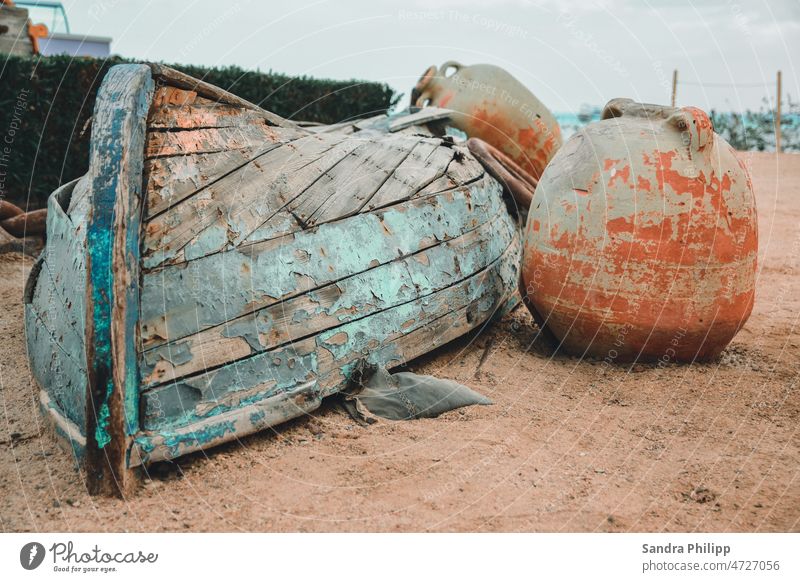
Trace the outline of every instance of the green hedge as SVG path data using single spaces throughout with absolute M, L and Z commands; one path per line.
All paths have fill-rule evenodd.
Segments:
M 6 62 L 0 62 L 0 197 L 24 206 L 43 207 L 48 195 L 61 184 L 86 173 L 88 162 L 89 130 L 83 131 L 93 109 L 96 92 L 107 70 L 113 65 L 130 61 L 118 58 L 100 60 L 87 58 L 49 57 L 40 59 L 4 55 Z M 388 85 L 356 81 L 339 81 L 288 76 L 275 73 L 249 72 L 237 67 L 207 68 L 193 66 L 169 65 L 179 70 L 225 89 L 286 118 L 329 123 L 376 114 L 392 108 L 399 98 Z

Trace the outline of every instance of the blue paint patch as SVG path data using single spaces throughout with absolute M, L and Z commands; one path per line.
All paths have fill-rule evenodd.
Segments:
M 161 432 L 164 439 L 164 444 L 171 452 L 173 458 L 181 455 L 180 446 L 197 446 L 201 448 L 208 443 L 223 438 L 226 433 L 235 434 L 235 425 L 233 421 L 224 421 L 187 433 L 182 434 L 178 433 L 171 433 L 168 431 Z
M 252 425 L 258 425 L 266 416 L 266 412 L 262 410 L 260 411 L 254 412 L 249 415 L 249 419 Z

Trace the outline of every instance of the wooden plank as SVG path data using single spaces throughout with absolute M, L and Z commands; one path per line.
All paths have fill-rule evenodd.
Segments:
M 480 163 L 464 148 L 460 146 L 453 146 L 455 156 L 448 165 L 446 173 L 428 184 L 427 186 L 416 193 L 416 196 L 425 196 L 448 190 L 455 187 L 458 187 L 478 181 L 485 175 L 484 170 Z
M 209 184 L 242 167 L 248 162 L 272 149 L 309 134 L 303 129 L 274 127 L 256 110 L 227 104 L 198 95 L 197 91 L 162 84 L 156 88 L 148 120 L 148 139 L 147 154 L 151 157 L 145 161 L 145 188 L 147 193 L 146 216 L 151 218 L 194 194 Z
M 466 147 L 456 146 L 452 146 L 456 154 L 450 163 L 447 168 L 447 174 L 457 185 L 466 184 L 476 180 L 484 174 L 483 166 L 468 151 Z
M 328 181 L 330 176 L 335 173 L 340 165 L 347 167 L 351 166 L 350 160 L 357 158 L 357 151 L 365 145 L 364 140 L 351 138 L 342 140 L 316 160 L 304 165 L 290 176 L 290 180 L 278 193 L 278 199 L 285 203 L 281 210 L 289 213 L 296 218 L 297 225 L 302 229 L 305 225 L 302 218 L 306 213 L 304 202 L 314 197 L 317 185 Z M 252 229 L 237 241 L 246 240 L 255 229 Z M 269 227 L 269 220 L 261 223 L 260 227 Z M 266 196 L 275 196 L 275 191 L 267 191 Z
M 478 327 L 500 313 L 516 290 L 521 253 L 520 239 L 516 236 L 501 257 L 482 271 L 454 287 L 457 292 L 448 294 L 446 290 L 435 295 L 426 303 L 424 299 L 420 310 L 407 309 L 414 304 L 408 304 L 398 307 L 405 312 L 385 311 L 371 318 L 357 321 L 345 328 L 327 331 L 317 337 L 318 388 L 321 398 L 337 392 L 345 386 L 359 361 L 392 368 L 406 363 Z M 399 329 L 394 329 L 395 321 L 403 321 Z
M 375 180 L 363 180 L 370 188 L 362 188 L 360 192 L 353 196 L 348 195 L 346 191 L 339 194 L 323 207 L 318 217 L 314 217 L 314 223 L 318 224 L 355 214 L 364 210 L 371 210 L 377 207 L 371 203 L 376 196 L 383 197 L 393 196 L 393 202 L 399 202 L 409 198 L 408 192 L 416 189 L 425 182 L 427 178 L 423 172 L 409 176 L 407 172 L 408 168 L 414 166 L 418 167 L 417 160 L 428 157 L 429 153 L 438 150 L 438 141 L 419 137 L 413 136 L 415 143 L 400 160 L 398 164 L 386 164 L 387 167 L 394 165 L 390 172 L 375 172 Z M 398 176 L 403 176 L 409 179 L 405 184 L 405 188 L 401 189 L 393 187 L 402 179 Z
M 388 127 L 388 114 L 383 113 L 370 117 L 349 122 L 356 131 L 361 131 L 378 128 L 378 127 L 383 128 Z
M 26 337 L 31 370 L 39 385 L 48 393 L 50 402 L 60 410 L 62 415 L 81 427 L 86 427 L 86 357 L 84 348 L 86 315 L 84 291 L 85 283 L 85 249 L 86 233 L 82 222 L 73 223 L 62 207 L 75 192 L 78 179 L 58 188 L 48 199 L 47 244 L 29 277 L 25 294 Z
M 165 84 L 192 91 L 212 101 L 249 109 L 257 112 L 272 125 L 278 127 L 297 127 L 294 123 L 264 109 L 225 90 L 161 64 L 151 63 L 150 67 L 154 78 L 159 85 Z
M 384 207 L 419 195 L 418 188 L 429 194 L 430 184 L 448 168 L 459 169 L 447 182 L 452 187 L 483 174 L 482 166 L 470 158 L 460 161 L 452 160 L 460 151 L 448 146 L 434 147 L 440 140 L 403 135 L 386 136 L 374 134 L 364 137 L 321 134 L 300 139 L 288 149 L 281 148 L 260 159 L 255 168 L 248 165 L 227 176 L 216 185 L 150 222 L 145 237 L 144 265 L 148 269 L 192 260 L 243 244 L 269 240 L 369 209 Z
M 91 183 L 89 175 L 87 174 L 78 179 L 72 192 L 69 197 L 69 201 L 67 213 L 74 226 L 84 228 L 91 206 Z
M 457 337 L 488 318 L 516 288 L 516 264 L 519 258 L 519 240 L 515 238 L 501 256 L 467 279 L 430 295 L 345 324 L 314 337 L 261 353 L 212 371 L 159 386 L 143 393 L 143 425 L 146 430 L 162 430 L 185 426 L 273 396 L 294 386 L 317 380 L 322 396 L 342 388 L 358 359 L 365 359 L 374 363 L 396 363 L 410 359 L 430 350 L 430 346 Z M 465 308 L 466 324 L 449 331 L 433 326 L 438 335 L 411 333 L 450 313 Z M 409 335 L 412 341 L 402 341 Z
M 284 392 L 265 396 L 229 410 L 218 410 L 216 415 L 188 422 L 183 426 L 160 427 L 157 431 L 143 431 L 137 438 L 131 456 L 133 464 L 146 463 L 173 458 L 214 446 L 281 423 L 311 412 L 320 405 L 324 393 L 331 393 L 347 379 L 358 359 L 351 350 L 348 361 L 340 368 L 336 366 L 317 380 L 304 383 Z M 480 290 L 469 304 L 429 318 L 423 318 L 399 335 L 391 334 L 376 346 L 368 339 L 364 340 L 367 361 L 384 364 L 392 367 L 430 351 L 430 345 L 443 345 L 485 322 L 505 303 L 517 282 L 517 270 L 520 248 L 516 239 L 503 260 L 480 279 Z M 323 359 L 331 357 L 333 352 L 321 350 Z
M 86 479 L 90 493 L 108 493 L 123 496 L 129 492 L 135 480 L 128 468 L 127 459 L 133 436 L 139 429 L 138 357 L 136 353 L 139 309 L 139 283 L 143 153 L 145 147 L 146 119 L 154 88 L 149 67 L 142 65 L 115 65 L 107 74 L 98 93 L 94 111 L 90 155 L 91 203 L 87 232 L 86 356 L 88 365 L 86 452 Z
M 242 241 L 270 219 L 318 178 L 322 171 L 333 165 L 356 147 L 356 143 L 344 143 L 344 136 L 310 135 L 274 149 L 195 193 L 173 208 L 149 221 L 146 229 L 143 254 L 144 266 L 149 269 L 167 263 L 176 263 L 212 254 Z
M 303 384 L 299 384 L 292 389 L 259 399 L 253 402 L 192 423 L 184 427 L 141 432 L 136 438 L 130 456 L 132 465 L 139 465 L 173 459 L 194 452 L 221 444 L 276 425 L 311 412 L 320 406 L 322 399 L 318 393 L 315 381 Z
M 316 381 L 301 384 L 291 390 L 262 398 L 230 410 L 221 411 L 216 415 L 189 422 L 185 426 L 161 427 L 156 431 L 144 431 L 137 437 L 131 456 L 133 463 L 141 464 L 174 458 L 221 444 L 310 413 L 320 405 L 324 394 L 332 393 L 346 381 L 358 360 L 351 351 L 347 362 L 340 368 L 335 366 Z M 373 363 L 384 363 L 391 367 L 429 352 L 432 345 L 443 345 L 482 324 L 496 313 L 516 284 L 516 267 L 519 257 L 519 245 L 515 242 L 507 257 L 494 272 L 499 277 L 482 277 L 481 284 L 483 290 L 469 304 L 430 318 L 421 318 L 413 329 L 407 329 L 405 334 L 388 336 L 377 346 L 371 346 L 365 341 L 366 359 Z M 324 350 L 322 358 L 329 358 L 331 352 Z M 381 362 L 381 357 L 389 358 L 385 362 Z
M 343 135 L 348 135 L 354 133 L 355 130 L 351 122 L 341 122 L 336 124 L 324 125 L 303 126 L 304 128 L 313 133 L 339 133 Z
M 145 219 L 150 219 L 199 191 L 205 187 L 244 165 L 277 145 L 271 143 L 266 150 L 262 146 L 204 154 L 158 158 L 145 161 L 144 169 L 146 200 L 147 198 Z
M 270 125 L 259 111 L 214 101 L 198 95 L 196 91 L 187 90 L 172 86 L 165 85 L 158 87 L 155 91 L 152 105 L 148 119 L 148 130 L 169 130 L 229 127 L 238 127 L 250 124 L 257 125 Z
M 377 141 L 369 140 L 350 154 L 347 158 L 320 177 L 303 195 L 300 204 L 290 204 L 291 211 L 307 227 L 356 214 L 386 181 L 400 164 L 411 154 L 420 139 L 412 136 L 399 136 L 383 136 Z
M 335 282 L 320 288 L 229 321 L 199 333 L 143 352 L 141 368 L 143 377 L 142 386 L 148 387 L 219 366 L 340 325 L 431 294 L 469 276 L 502 253 L 515 235 L 517 229 L 503 216 L 498 216 L 461 236 L 403 258 Z M 501 206 L 499 212 L 506 213 Z
M 281 144 L 296 138 L 299 134 L 293 130 L 277 129 L 265 124 L 253 124 L 237 127 L 202 128 L 177 131 L 148 131 L 145 155 L 148 159 L 178 155 L 205 154 L 215 153 L 234 149 L 257 148 L 263 148 L 269 144 Z
M 395 170 L 389 178 L 374 195 L 369 199 L 364 207 L 369 210 L 381 208 L 407 200 L 426 187 L 433 181 L 444 174 L 453 157 L 454 153 L 451 148 L 441 146 L 441 140 L 435 139 L 424 139 L 418 144 L 407 158 Z
M 156 271 L 146 272 L 142 278 L 142 300 L 141 331 L 144 348 L 148 348 L 191 335 L 258 309 L 323 286 L 459 236 L 494 217 L 503 205 L 500 185 L 491 178 L 464 189 L 450 191 L 383 210 L 357 215 L 345 221 L 332 222 L 281 238 L 199 258 L 182 265 L 170 265 Z
M 392 133 L 400 131 L 416 125 L 425 125 L 432 122 L 439 121 L 450 118 L 453 112 L 451 110 L 434 107 L 427 107 L 415 112 L 403 115 L 391 116 L 388 126 L 388 131 Z
M 197 97 L 191 104 L 175 105 L 165 105 L 156 109 L 148 122 L 148 130 L 183 130 L 203 128 L 220 128 L 243 127 L 249 125 L 265 125 L 265 120 L 256 112 L 216 103 Z
M 161 111 L 167 107 L 179 107 L 190 106 L 201 100 L 200 106 L 214 103 L 214 102 L 198 96 L 196 91 L 184 89 L 169 85 L 157 85 L 155 89 L 148 117 L 148 129 L 152 127 L 154 120 L 157 120 Z M 234 108 L 220 103 L 220 107 L 228 107 L 229 109 L 242 111 L 242 108 Z
M 145 430 L 156 430 L 169 427 L 183 426 L 292 389 L 313 380 L 316 367 L 316 344 L 312 339 L 281 347 L 279 351 L 262 354 L 236 362 L 209 372 L 186 378 L 155 388 L 142 394 L 142 404 L 143 426 Z

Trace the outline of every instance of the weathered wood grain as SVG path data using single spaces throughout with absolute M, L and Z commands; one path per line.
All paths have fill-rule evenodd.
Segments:
M 153 421 L 160 426 L 157 430 L 144 431 L 137 437 L 131 457 L 133 464 L 146 463 L 173 458 L 223 443 L 309 413 L 321 404 L 323 396 L 334 392 L 343 385 L 360 359 L 393 367 L 426 353 L 433 346 L 442 345 L 486 322 L 505 305 L 516 284 L 520 250 L 519 241 L 515 238 L 504 256 L 472 281 L 478 289 L 467 304 L 455 307 L 448 301 L 449 310 L 437 311 L 443 306 L 429 304 L 399 333 L 377 336 L 373 333 L 347 335 L 352 341 L 348 352 L 338 331 L 329 337 L 327 347 L 317 347 L 318 377 L 284 392 L 268 391 L 262 395 L 251 395 L 252 402 L 240 402 L 238 407 L 226 410 L 221 405 L 214 415 L 194 420 L 184 408 L 184 426 L 168 425 L 165 416 L 156 416 Z M 433 314 L 426 316 L 426 308 Z
M 309 413 L 319 407 L 322 400 L 316 387 L 316 383 L 312 381 L 255 401 L 182 427 L 141 432 L 135 440 L 131 455 L 131 464 L 135 466 L 165 460 L 170 460 L 186 454 L 218 445 L 276 425 L 287 420 Z
M 168 85 L 191 91 L 212 101 L 256 111 L 272 125 L 279 127 L 295 127 L 294 123 L 285 119 L 225 90 L 161 64 L 149 63 L 156 86 Z
M 322 333 L 317 338 L 317 359 L 319 370 L 318 387 L 323 398 L 340 390 L 349 380 L 359 360 L 389 368 L 401 365 L 446 343 L 481 325 L 502 312 L 516 288 L 521 250 L 519 238 L 515 237 L 502 255 L 485 269 L 453 287 L 422 300 L 421 310 L 415 310 L 413 302 L 391 310 L 384 311 L 369 319 L 360 320 L 341 328 Z M 392 331 L 376 337 L 375 329 Z M 397 321 L 403 321 L 398 330 Z
M 429 295 L 469 276 L 497 257 L 507 248 L 515 234 L 513 226 L 500 215 L 461 236 L 428 248 L 402 259 L 390 262 L 232 320 L 199 333 L 144 352 L 142 366 L 142 387 L 148 387 L 219 366 L 338 326 L 349 321 L 370 316 L 385 309 Z
M 148 122 L 148 129 L 152 131 L 176 131 L 206 128 L 227 128 L 244 127 L 248 125 L 268 125 L 261 115 L 251 110 L 244 110 L 211 102 L 198 97 L 192 104 L 182 105 L 166 105 L 156 109 L 154 114 Z
M 385 207 L 416 197 L 426 195 L 476 180 L 483 174 L 482 166 L 470 158 L 463 159 L 463 153 L 438 139 L 400 134 L 386 136 L 371 132 L 364 137 L 324 134 L 307 136 L 273 150 L 249 164 L 229 173 L 217 182 L 192 194 L 169 211 L 155 217 L 148 223 L 144 245 L 144 266 L 148 269 L 190 261 L 247 243 L 265 241 L 349 216 L 361 211 Z
M 189 129 L 178 131 L 148 131 L 145 156 L 149 159 L 172 156 L 198 154 L 208 154 L 226 151 L 234 149 L 261 148 L 270 143 L 277 144 L 291 139 L 298 134 L 293 130 L 280 130 L 265 124 L 252 124 L 243 126 Z M 292 135 L 288 138 L 284 135 L 287 131 Z
M 146 218 L 151 218 L 177 204 L 207 186 L 270 150 L 309 134 L 304 130 L 294 127 L 275 127 L 261 110 L 228 104 L 198 95 L 197 91 L 163 84 L 156 88 L 148 118 L 148 140 L 145 165 Z
M 448 165 L 446 173 L 442 176 L 434 180 L 426 187 L 417 193 L 419 197 L 449 189 L 458 185 L 468 184 L 480 179 L 485 173 L 482 166 L 468 151 L 465 147 L 459 146 L 453 146 L 454 156 Z
M 333 165 L 356 147 L 355 143 L 344 144 L 344 136 L 309 135 L 271 150 L 232 173 L 196 192 L 176 206 L 148 221 L 144 237 L 143 264 L 148 269 L 170 262 L 180 262 L 212 254 L 241 241 L 269 221 L 294 198 L 317 179 L 323 170 Z M 296 221 L 285 213 L 281 217 L 300 228 Z
M 169 266 L 142 275 L 142 344 L 148 348 L 190 335 L 266 306 L 326 285 L 457 237 L 487 221 L 498 213 L 503 205 L 500 186 L 491 178 L 470 186 L 377 211 L 359 214 L 345 221 L 332 222 L 278 239 L 200 258 L 181 265 Z
M 67 214 L 75 227 L 85 230 L 85 226 L 86 220 L 91 209 L 91 183 L 88 174 L 78 179 L 68 199 L 68 207 Z
M 86 475 L 89 492 L 125 495 L 135 481 L 128 469 L 127 458 L 133 435 L 139 430 L 139 420 L 137 336 L 139 312 L 140 237 L 142 208 L 142 176 L 147 114 L 151 102 L 154 86 L 149 67 L 142 65 L 115 65 L 106 76 L 96 97 L 90 152 L 91 208 L 87 226 L 86 349 L 88 361 Z
M 46 391 L 53 406 L 57 407 L 62 415 L 80 427 L 86 427 L 86 357 L 84 348 L 86 315 L 84 291 L 86 274 L 85 269 L 85 252 L 86 230 L 82 222 L 73 222 L 64 210 L 79 181 L 75 180 L 57 189 L 48 199 L 47 244 L 29 277 L 24 298 L 25 306 L 26 333 L 31 370 L 39 386 Z
M 371 210 L 384 207 L 402 202 L 415 196 L 437 178 L 444 175 L 453 157 L 454 153 L 449 147 L 442 147 L 441 139 L 421 139 L 418 144 L 374 194 L 363 207 L 367 210 Z
M 362 163 L 358 168 L 354 168 L 351 174 L 339 167 L 337 177 L 327 186 L 331 193 L 326 197 L 321 197 L 324 201 L 305 222 L 310 225 L 316 225 L 354 215 L 364 209 L 379 192 L 390 190 L 383 187 L 406 165 L 409 160 L 424 156 L 426 160 L 432 151 L 439 149 L 440 141 L 408 135 L 400 134 L 380 141 L 380 146 L 363 159 Z M 406 184 L 405 191 L 416 191 L 425 179 L 425 174 L 421 171 L 420 182 Z M 395 202 L 403 200 L 404 192 L 394 190 Z
M 484 323 L 496 313 L 507 300 L 517 280 L 516 266 L 520 252 L 519 243 L 516 239 L 507 253 L 495 267 L 486 270 L 486 274 L 479 278 L 479 290 L 468 304 L 412 320 L 402 334 L 390 334 L 379 339 L 372 334 L 354 335 L 353 349 L 344 356 L 341 369 L 333 361 L 333 352 L 325 348 L 318 348 L 321 374 L 317 379 L 301 384 L 286 392 L 269 393 L 229 410 L 221 410 L 215 415 L 195 420 L 182 419 L 184 426 L 170 426 L 162 423 L 157 430 L 144 431 L 137 437 L 131 457 L 134 464 L 170 459 L 223 443 L 309 413 L 320 406 L 323 396 L 333 393 L 343 385 L 360 359 L 364 359 L 371 363 L 396 366 L 430 351 L 431 346 L 443 345 Z
M 273 396 L 296 385 L 317 379 L 322 395 L 333 393 L 343 386 L 357 360 L 366 359 L 374 363 L 399 362 L 415 357 L 430 349 L 431 343 L 448 341 L 488 318 L 516 288 L 516 269 L 508 266 L 519 254 L 519 240 L 515 237 L 504 252 L 468 278 L 432 294 L 347 323 L 307 339 L 254 355 L 200 375 L 184 378 L 143 392 L 143 425 L 146 430 L 160 430 L 189 425 L 208 417 Z M 451 312 L 466 308 L 465 316 L 470 325 L 454 328 L 449 333 L 434 326 L 435 333 L 442 333 L 441 337 L 423 334 L 424 340 L 411 333 Z
M 365 141 L 345 159 L 325 173 L 299 197 L 299 201 L 289 205 L 291 212 L 307 227 L 348 216 L 357 213 L 415 148 L 420 139 L 416 137 L 400 135 Z
M 388 131 L 392 133 L 397 132 L 418 125 L 425 125 L 432 122 L 438 121 L 442 121 L 449 118 L 453 112 L 451 110 L 434 107 L 427 107 L 418 111 L 401 115 L 394 116 L 388 124 Z
M 205 187 L 246 164 L 261 154 L 277 145 L 270 143 L 265 151 L 263 146 L 229 150 L 207 154 L 199 154 L 150 159 L 145 161 L 144 168 L 146 201 L 145 218 L 147 220 L 175 205 Z
M 271 125 L 259 111 L 226 104 L 199 96 L 196 91 L 185 90 L 172 86 L 164 85 L 157 88 L 154 95 L 148 120 L 148 130 L 180 130 L 206 128 L 235 127 L 250 125 Z

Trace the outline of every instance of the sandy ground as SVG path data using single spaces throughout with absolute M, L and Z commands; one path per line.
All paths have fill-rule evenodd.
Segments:
M 89 498 L 69 457 L 41 427 L 25 351 L 21 294 L 30 259 L 11 254 L 0 260 L 0 528 L 4 531 L 410 531 L 430 530 L 481 531 L 800 531 L 800 394 L 798 368 L 800 361 L 800 155 L 742 154 L 750 161 L 758 198 L 760 227 L 760 270 L 756 305 L 750 320 L 716 364 L 659 368 L 647 365 L 613 368 L 552 353 L 533 339 L 536 331 L 523 307 L 480 336 L 462 339 L 410 366 L 416 371 L 457 379 L 491 397 L 496 404 L 454 411 L 437 419 L 359 426 L 330 402 L 314 415 L 157 469 L 157 475 L 129 500 Z M 489 352 L 479 372 L 475 372 L 488 345 Z

